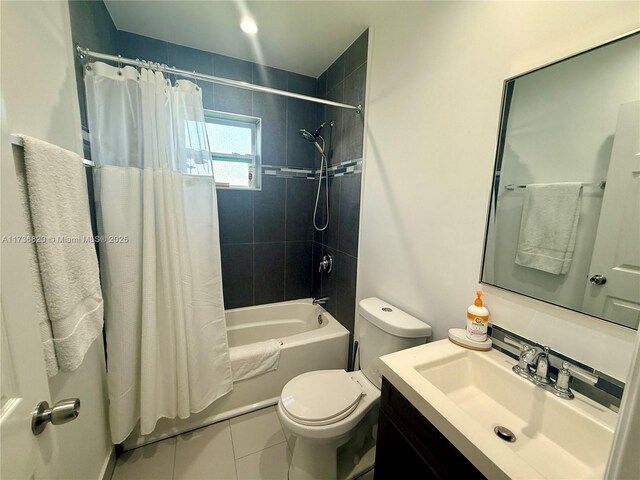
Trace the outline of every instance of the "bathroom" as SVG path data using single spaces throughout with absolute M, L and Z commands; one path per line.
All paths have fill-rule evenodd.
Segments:
M 640 5 L 636 2 L 267 2 L 99 1 L 0 2 L 2 117 L 2 405 L 0 420 L 2 478 L 102 479 L 155 478 L 265 479 L 270 478 L 407 478 L 410 446 L 393 450 L 391 425 L 403 423 L 385 410 L 387 401 L 436 429 L 454 449 L 472 474 L 492 478 L 640 478 L 629 452 L 638 451 L 638 394 L 637 311 L 628 297 L 620 318 L 586 306 L 594 295 L 567 289 L 595 273 L 588 266 L 599 245 L 597 238 L 614 177 L 608 161 L 617 150 L 616 112 L 606 111 L 608 136 L 556 114 L 557 126 L 579 125 L 574 137 L 598 152 L 593 165 L 539 177 L 523 161 L 522 152 L 541 141 L 527 142 L 536 131 L 519 113 L 518 85 L 526 85 L 539 68 L 581 52 L 612 52 L 611 40 L 640 28 Z M 586 439 L 581 447 L 598 459 L 591 471 L 586 459 L 551 470 L 532 470 L 498 434 L 477 431 L 445 385 L 449 366 L 464 380 L 461 351 L 491 372 L 508 362 L 510 371 L 523 344 L 550 348 L 549 356 L 581 367 L 584 380 L 570 380 L 577 400 L 567 401 L 512 373 L 497 372 L 493 384 L 503 382 L 534 401 L 529 426 L 541 429 L 538 438 L 512 420 L 516 447 L 563 440 L 537 424 L 537 415 L 573 419 L 560 426 Z M 137 111 L 126 102 L 144 102 L 139 85 L 161 79 L 156 93 L 190 105 L 169 114 L 198 116 L 186 155 L 197 155 L 196 140 L 206 131 L 207 152 L 218 154 L 194 166 L 205 181 L 215 175 L 217 185 L 194 199 L 198 208 L 148 220 L 134 176 L 111 184 L 105 173 L 122 168 L 137 145 Z M 47 253 L 83 251 L 104 304 L 81 362 L 52 373 L 50 353 L 43 353 L 42 290 L 47 301 L 47 270 L 34 288 L 33 258 Z M 363 439 L 357 453 L 340 446 L 326 463 L 341 462 L 334 474 L 313 474 L 314 467 L 292 461 L 308 440 L 280 403 L 291 382 L 319 369 L 343 372 L 330 381 L 358 383 L 362 420 L 349 435 Z M 594 186 L 580 188 L 582 206 L 573 263 L 567 275 L 553 275 L 513 263 L 525 189 L 506 190 L 524 184 L 580 181 Z M 23 179 L 31 138 L 94 163 L 80 168 L 81 202 L 60 199 L 71 219 L 82 218 L 94 240 L 86 245 L 20 241 L 39 232 L 25 221 Z M 164 335 L 145 362 L 136 346 L 144 345 L 139 316 L 172 326 L 175 319 L 162 313 L 181 295 L 162 289 L 190 290 L 195 299 L 218 316 L 199 321 L 212 328 L 182 340 Z M 450 329 L 466 327 L 465 313 L 480 288 L 490 315 L 491 352 L 466 351 L 446 340 Z M 206 404 L 176 406 L 182 372 L 170 352 L 186 345 L 188 361 L 210 361 L 218 368 L 205 380 L 187 385 L 194 398 L 202 385 L 216 391 Z M 371 387 L 363 363 L 370 341 L 364 331 L 376 324 L 402 345 L 376 365 L 388 383 Z M 50 425 L 36 436 L 31 428 L 34 406 L 43 399 L 53 406 L 78 397 L 82 405 L 67 425 Z M 576 404 L 591 404 L 600 421 L 583 425 Z M 171 276 L 185 261 L 209 279 Z M 381 308 L 391 308 L 401 330 L 381 325 Z M 144 195 L 162 213 L 160 182 Z M 158 252 L 145 257 L 136 250 L 150 234 Z M 216 132 L 230 131 L 232 146 L 212 147 Z M 228 358 L 234 367 L 250 369 L 245 380 L 230 380 Z M 633 95 L 638 80 L 632 74 L 615 84 Z M 626 210 L 630 235 L 638 231 L 638 209 Z M 133 295 L 151 279 L 156 282 L 152 298 Z M 126 312 L 126 302 L 140 302 L 156 312 Z M 517 416 L 507 400 L 486 409 Z M 626 414 L 626 439 L 615 425 Z M 129 400 L 127 382 L 143 393 Z M 408 352 L 423 352 L 415 369 Z M 533 89 L 561 83 L 540 79 Z M 596 237 L 596 243 L 585 249 L 583 236 Z M 639 304 L 635 280 L 626 281 Z M 421 380 L 446 392 L 436 396 Z M 562 368 L 551 360 L 553 381 Z M 326 461 L 317 446 L 315 463 Z M 258 344 L 264 361 L 255 363 Z M 500 227 L 514 235 L 500 238 Z M 625 273 L 638 272 L 628 261 Z M 511 460 L 495 462 L 494 453 Z M 186 134 L 176 131 L 178 146 Z

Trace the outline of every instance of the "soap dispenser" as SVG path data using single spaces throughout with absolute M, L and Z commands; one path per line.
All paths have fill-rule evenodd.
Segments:
M 484 307 L 482 299 L 481 299 L 483 292 L 479 290 L 476 292 L 477 296 L 474 302 L 467 310 L 467 319 L 466 334 L 467 338 L 476 342 L 483 342 L 487 340 L 487 336 L 489 313 L 486 307 Z

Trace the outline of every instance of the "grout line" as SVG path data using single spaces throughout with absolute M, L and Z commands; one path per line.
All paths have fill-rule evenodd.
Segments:
M 284 201 L 284 259 L 283 282 L 283 300 L 287 300 L 287 207 L 288 185 L 288 179 L 285 178 Z M 288 87 L 288 74 L 287 77 L 287 89 Z
M 233 435 L 231 427 L 230 420 L 225 420 L 228 424 L 230 440 L 231 440 L 232 453 L 234 464 L 235 474 L 237 480 L 238 478 L 238 473 L 237 464 L 235 456 L 235 447 L 233 439 Z
M 175 439 L 176 439 L 174 445 L 174 450 L 172 470 L 172 480 L 176 479 L 175 478 L 176 470 L 175 472 L 176 466 L 176 460 L 177 454 L 178 440 L 179 436 L 176 436 Z
M 287 444 L 287 448 L 288 448 L 288 444 L 285 435 L 285 439 L 283 441 L 269 445 L 269 446 L 242 456 L 234 459 L 236 460 L 235 461 L 241 460 L 252 455 L 254 455 L 262 452 L 273 447 L 279 446 L 283 443 Z M 234 456 L 235 458 L 235 453 L 234 452 Z

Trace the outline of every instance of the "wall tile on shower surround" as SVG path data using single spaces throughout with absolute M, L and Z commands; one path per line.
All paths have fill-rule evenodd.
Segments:
M 286 178 L 262 176 L 262 190 L 253 192 L 254 216 L 254 222 L 253 226 L 254 234 L 254 240 L 256 243 L 285 241 L 285 219 L 286 197 Z
M 265 165 L 273 165 L 282 166 L 286 165 L 287 145 L 286 137 L 287 133 L 287 101 L 286 97 L 262 92 L 253 92 L 253 115 L 262 119 L 262 163 Z
M 123 57 L 144 60 L 164 64 L 168 64 L 168 44 L 167 42 L 128 32 L 118 31 L 118 53 Z
M 69 3 L 69 10 L 73 44 L 96 51 L 112 54 L 118 54 L 118 32 L 103 2 L 81 2 L 73 1 Z M 74 55 L 76 79 L 80 111 L 81 123 L 84 128 L 88 127 L 86 108 L 86 97 L 83 78 L 83 67 L 78 56 Z M 84 154 L 89 157 L 88 152 Z
M 287 98 L 287 166 L 300 167 L 315 167 L 315 147 L 298 133 L 301 128 L 313 131 L 317 126 L 317 104 L 294 98 Z
M 324 232 L 314 232 L 314 243 L 312 253 L 312 289 L 314 296 L 323 295 L 331 296 L 326 308 L 344 326 L 349 330 L 353 341 L 356 306 L 355 301 L 361 188 L 362 175 L 358 173 L 345 175 L 347 169 L 341 166 L 329 180 L 330 194 L 330 224 Z M 353 105 L 364 104 L 368 41 L 367 30 L 318 78 L 317 94 L 324 98 Z M 361 159 L 363 144 L 363 115 L 357 115 L 354 111 L 321 105 L 318 109 L 318 123 L 334 119 L 334 128 L 325 130 L 329 153 L 329 164 L 334 165 Z M 317 271 L 317 267 L 324 254 L 332 254 L 334 261 L 334 271 L 329 274 Z M 324 204 L 320 208 L 323 219 L 326 214 Z M 325 193 L 323 184 L 321 199 Z M 351 345 L 349 358 L 351 363 Z
M 235 308 L 254 304 L 254 279 L 253 244 L 229 244 L 221 246 L 221 258 L 223 282 L 223 291 L 225 308 Z
M 254 246 L 254 261 L 255 283 L 254 304 L 261 304 L 285 301 L 285 242 L 278 242 L 276 243 L 256 243 Z
M 217 194 L 220 238 L 221 244 L 230 244 L 253 243 L 254 239 L 253 234 L 254 229 L 253 192 L 249 192 L 240 190 L 230 190 L 218 189 Z
M 291 242 L 286 242 L 285 259 L 285 300 L 290 300 L 302 298 L 308 298 L 311 294 L 312 245 L 311 241 L 295 241 Z

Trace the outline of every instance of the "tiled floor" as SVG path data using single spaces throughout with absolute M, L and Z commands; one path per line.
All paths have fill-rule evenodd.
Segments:
M 188 433 L 127 452 L 123 453 L 118 459 L 112 480 L 265 480 L 286 480 L 288 468 L 291 457 L 291 451 L 274 407 L 264 409 L 225 421 Z

